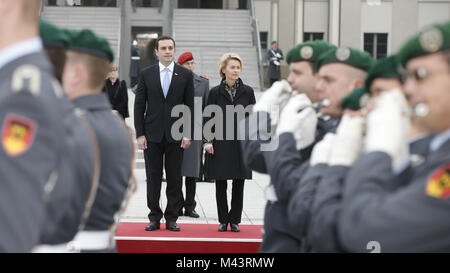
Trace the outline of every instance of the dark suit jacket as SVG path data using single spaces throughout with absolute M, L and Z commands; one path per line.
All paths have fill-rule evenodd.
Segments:
M 171 82 L 168 93 L 167 98 L 164 97 L 160 77 L 159 64 L 155 64 L 142 70 L 136 93 L 134 113 L 134 118 L 136 133 L 136 138 L 145 135 L 148 141 L 158 143 L 162 141 L 164 136 L 169 143 L 181 141 L 181 139 L 173 139 L 171 132 L 171 128 L 174 122 L 181 117 L 171 117 L 172 109 L 177 105 L 186 105 L 191 111 L 191 121 L 193 121 L 194 105 L 194 94 L 193 75 L 191 71 L 175 64 Z M 193 122 L 191 122 L 191 130 L 193 127 Z

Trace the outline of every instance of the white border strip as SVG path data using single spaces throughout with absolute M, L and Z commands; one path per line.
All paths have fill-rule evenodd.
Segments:
M 147 241 L 186 241 L 207 242 L 256 242 L 254 243 L 262 242 L 262 239 L 252 239 L 230 238 L 197 238 L 175 237 L 134 237 L 120 236 L 116 236 L 115 239 L 117 241 L 123 240 L 127 240 L 140 241 L 138 240 Z

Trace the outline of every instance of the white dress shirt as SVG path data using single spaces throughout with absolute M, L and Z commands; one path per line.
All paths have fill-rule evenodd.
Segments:
M 160 76 L 161 87 L 164 89 L 163 85 L 165 73 L 164 69 L 167 68 L 161 62 L 159 62 Z M 174 68 L 175 63 L 173 62 L 167 67 L 169 69 L 169 82 L 171 82 L 173 74 Z

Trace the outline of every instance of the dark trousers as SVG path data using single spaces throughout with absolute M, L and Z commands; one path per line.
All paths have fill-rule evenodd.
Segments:
M 163 141 L 159 143 L 148 142 L 148 149 L 144 151 L 147 181 L 147 204 L 150 211 L 148 217 L 151 222 L 159 222 L 163 216 L 167 222 L 175 222 L 178 218 L 178 213 L 183 205 L 182 183 L 181 168 L 183 154 L 183 150 L 180 146 L 180 142 L 172 143 L 168 143 L 164 137 Z M 163 164 L 163 157 L 165 158 L 164 162 L 167 186 L 166 188 L 167 204 L 165 212 L 163 213 L 160 207 L 160 200 L 162 176 Z
M 216 198 L 217 206 L 219 221 L 222 224 L 232 223 L 233 224 L 239 224 L 241 221 L 242 212 L 243 208 L 244 184 L 245 179 L 234 179 L 232 184 L 232 188 L 231 211 L 228 210 L 227 193 L 227 180 L 216 180 L 215 184 L 216 186 Z
M 186 211 L 191 211 L 195 209 L 196 205 L 195 197 L 196 189 L 196 184 L 197 178 L 193 177 L 185 177 L 185 181 L 186 197 L 184 201 L 184 207 Z

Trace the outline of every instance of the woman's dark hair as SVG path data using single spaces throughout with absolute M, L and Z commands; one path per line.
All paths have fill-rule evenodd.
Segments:
M 174 49 L 175 47 L 175 41 L 172 37 L 166 36 L 160 36 L 156 41 L 155 45 L 155 49 L 158 50 L 159 46 L 159 41 L 164 40 L 172 40 L 174 45 Z

